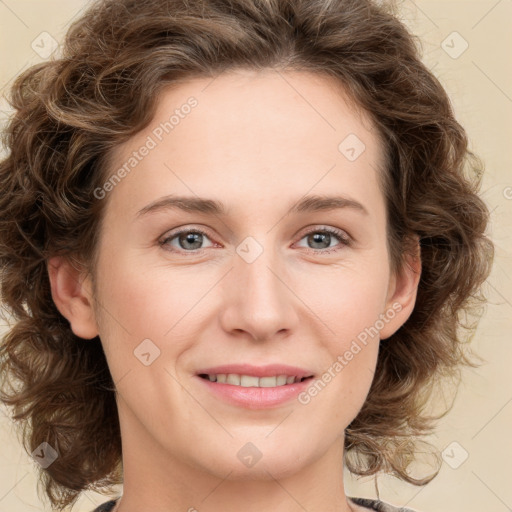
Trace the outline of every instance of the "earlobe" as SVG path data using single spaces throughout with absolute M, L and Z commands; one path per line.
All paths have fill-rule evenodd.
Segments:
M 80 338 L 91 339 L 98 335 L 98 331 L 92 303 L 92 292 L 90 278 L 84 274 L 84 272 L 75 266 L 68 258 L 61 256 L 56 256 L 48 259 L 47 268 L 50 282 L 52 298 L 60 313 L 70 322 L 70 326 L 74 334 Z
M 384 339 L 388 338 L 398 330 L 408 319 L 415 307 L 418 288 L 420 280 L 422 267 L 421 264 L 421 249 L 418 235 L 415 238 L 416 242 L 413 250 L 407 252 L 404 264 L 397 275 L 392 276 L 390 280 L 390 286 L 388 292 L 388 297 L 384 314 L 387 316 L 392 317 L 381 331 L 380 338 Z M 387 315 L 388 312 L 393 314 Z

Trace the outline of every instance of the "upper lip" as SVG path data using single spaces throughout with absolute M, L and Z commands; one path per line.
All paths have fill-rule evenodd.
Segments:
M 246 375 L 260 377 L 266 377 L 283 375 L 290 376 L 294 376 L 298 378 L 313 376 L 313 372 L 303 368 L 280 364 L 271 364 L 263 366 L 255 366 L 247 364 L 228 364 L 218 366 L 205 368 L 197 371 L 197 375 L 207 374 L 205 375 L 231 374 Z

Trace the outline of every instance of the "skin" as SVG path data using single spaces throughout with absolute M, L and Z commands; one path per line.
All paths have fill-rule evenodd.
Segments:
M 123 446 L 124 492 L 117 510 L 193 511 L 350 511 L 361 510 L 348 500 L 342 484 L 344 431 L 362 407 L 374 376 L 380 339 L 388 338 L 407 320 L 414 307 L 421 266 L 418 253 L 397 275 L 391 274 L 386 239 L 386 207 L 378 179 L 383 153 L 372 121 L 351 109 L 342 90 L 327 78 L 305 72 L 232 71 L 211 79 L 195 79 L 163 92 L 151 125 L 114 151 L 110 170 L 113 174 L 147 139 L 154 129 L 193 95 L 199 103 L 108 195 L 94 280 L 58 256 L 48 262 L 53 299 L 76 335 L 88 340 L 99 334 L 116 387 Z M 198 368 L 230 363 L 283 363 L 308 369 L 319 378 L 367 327 L 372 325 L 396 304 L 401 307 L 357 355 L 307 405 L 295 401 L 267 410 L 251 410 L 231 405 L 209 393 L 195 375 Z M 168 194 L 206 197 L 224 202 L 229 212 L 224 216 L 168 209 L 137 217 L 137 211 Z M 305 195 L 342 195 L 362 203 L 368 214 L 350 208 L 287 214 L 290 207 Z M 337 146 L 352 132 L 367 146 L 356 161 L 349 161 Z M 160 349 L 160 355 L 147 367 L 133 354 L 138 345 L 148 337 Z M 327 227 L 338 228 L 353 241 L 347 246 L 334 237 L 320 245 L 306 235 Z M 198 250 L 177 237 L 160 244 L 178 228 L 206 230 Z M 235 249 L 250 235 L 264 250 L 251 264 L 238 255 Z M 246 468 L 236 454 L 249 441 L 263 454 L 255 465 Z

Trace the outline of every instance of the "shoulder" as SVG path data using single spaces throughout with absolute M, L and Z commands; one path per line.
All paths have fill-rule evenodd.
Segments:
M 399 508 L 381 501 L 372 499 L 362 498 L 348 497 L 354 503 L 371 511 L 382 512 L 416 512 L 411 509 L 407 508 Z
M 116 504 L 116 500 L 111 500 L 102 504 L 93 511 L 94 512 L 111 512 Z

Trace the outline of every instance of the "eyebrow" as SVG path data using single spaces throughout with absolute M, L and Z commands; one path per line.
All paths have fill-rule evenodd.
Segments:
M 173 209 L 177 209 L 188 212 L 192 212 L 222 216 L 227 216 L 227 207 L 221 202 L 216 200 L 198 197 L 168 195 L 157 200 L 147 205 L 137 212 L 136 217 L 142 217 L 151 213 Z M 340 209 L 350 209 L 365 215 L 369 215 L 368 211 L 360 202 L 346 197 L 326 195 L 310 195 L 302 198 L 289 209 L 288 214 L 331 210 Z

